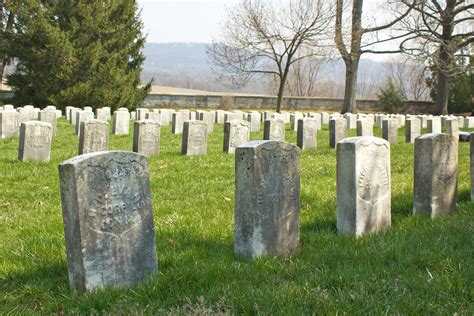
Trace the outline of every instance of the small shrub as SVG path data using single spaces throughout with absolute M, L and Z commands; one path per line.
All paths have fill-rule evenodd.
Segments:
M 380 89 L 380 93 L 377 94 L 379 101 L 380 106 L 386 111 L 390 113 L 396 113 L 401 112 L 404 108 L 406 99 L 399 88 L 395 85 L 390 78 L 385 87 Z

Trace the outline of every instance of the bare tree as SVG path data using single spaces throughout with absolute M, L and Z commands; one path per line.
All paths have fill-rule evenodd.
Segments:
M 279 2 L 266 0 L 241 0 L 238 5 L 230 9 L 227 19 L 222 28 L 222 38 L 218 41 L 214 41 L 208 49 L 208 54 L 213 63 L 213 69 L 220 75 L 220 79 L 233 86 L 245 86 L 254 76 L 265 75 L 275 76 L 278 80 L 277 104 L 276 111 L 280 112 L 286 81 L 292 65 L 303 59 L 319 55 L 320 42 L 326 33 L 331 20 L 332 6 L 330 1 L 318 0 L 303 0 L 283 1 Z M 306 50 L 302 53 L 302 48 Z
M 345 64 L 346 69 L 344 99 L 342 113 L 350 112 L 357 113 L 356 102 L 356 95 L 358 68 L 361 55 L 366 53 L 377 54 L 383 54 L 400 52 L 398 49 L 387 49 L 382 47 L 406 36 L 406 32 L 396 32 L 394 27 L 408 15 L 411 9 L 399 10 L 399 6 L 395 5 L 389 9 L 391 1 L 384 1 L 384 11 L 391 14 L 375 14 L 371 11 L 372 17 L 363 17 L 363 0 L 336 0 L 335 39 L 336 46 Z M 349 13 L 350 5 L 352 2 L 352 8 Z M 364 20 L 367 25 L 362 25 Z
M 7 33 L 11 33 L 13 31 L 13 27 L 15 15 L 12 11 L 11 1 L 5 0 L 0 0 L 0 88 L 3 83 L 3 77 L 6 65 L 11 61 L 5 54 L 2 49 L 6 47 L 7 44 L 5 36 Z
M 429 89 L 426 82 L 429 71 L 428 67 L 424 64 L 405 56 L 400 59 L 393 60 L 386 63 L 386 65 L 389 75 L 388 75 L 398 87 L 406 99 L 418 101 L 427 101 L 429 98 Z
M 292 96 L 307 96 L 305 97 L 315 96 L 316 92 L 317 85 L 317 81 L 322 69 L 331 61 L 327 58 L 322 58 L 310 57 L 305 59 L 302 59 L 296 62 L 290 70 L 287 80 L 287 86 L 288 94 Z
M 419 0 L 414 3 L 407 0 L 402 0 L 403 3 L 414 12 L 404 24 L 405 28 L 414 34 L 403 41 L 400 46 L 404 52 L 425 59 L 430 59 L 436 68 L 437 82 L 436 114 L 448 114 L 448 107 L 449 79 L 454 75 L 458 67 L 455 67 L 456 56 L 462 56 L 464 51 L 468 50 L 470 44 L 474 42 L 474 3 L 470 0 Z

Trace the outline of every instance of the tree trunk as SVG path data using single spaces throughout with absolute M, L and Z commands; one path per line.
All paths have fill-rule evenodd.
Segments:
M 357 74 L 358 74 L 359 58 L 355 59 L 349 59 L 345 61 L 345 67 L 346 69 L 345 82 L 344 101 L 343 105 L 342 114 L 347 113 L 357 113 L 356 100 Z
M 279 89 L 278 87 L 277 104 L 276 111 L 277 113 L 281 113 L 281 108 L 283 97 L 284 90 L 286 79 L 287 78 L 280 78 Z
M 438 69 L 437 74 L 437 84 L 436 107 L 436 113 L 434 114 L 441 115 L 447 115 L 448 113 L 448 105 L 449 83 L 449 79 L 447 75 L 444 71 Z
M 5 60 L 2 58 L 4 57 L 0 57 L 0 90 L 4 89 L 3 88 L 3 77 L 5 66 Z

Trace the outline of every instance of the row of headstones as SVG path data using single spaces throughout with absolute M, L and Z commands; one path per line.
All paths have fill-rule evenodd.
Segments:
M 106 151 L 77 156 L 60 164 L 60 184 L 70 286 L 74 290 L 87 291 L 98 287 L 130 285 L 158 270 L 148 165 L 146 157 L 137 153 L 118 151 Z M 300 184 L 299 147 L 288 143 L 275 141 L 253 141 L 237 146 L 235 159 L 236 169 L 234 223 L 234 250 L 236 255 L 248 258 L 257 258 L 263 256 L 286 256 L 295 253 L 299 249 L 300 229 Z M 359 236 L 387 229 L 391 226 L 391 192 L 390 143 L 380 138 L 367 136 L 347 138 L 337 144 L 337 229 L 339 233 Z M 413 212 L 427 214 L 432 218 L 454 212 L 457 206 L 458 164 L 458 141 L 451 135 L 438 133 L 422 135 L 415 140 Z M 471 199 L 474 199 L 474 135 L 471 135 Z

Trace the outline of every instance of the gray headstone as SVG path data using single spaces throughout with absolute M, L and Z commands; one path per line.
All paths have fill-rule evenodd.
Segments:
M 334 119 L 330 119 L 329 124 L 330 147 L 335 148 L 336 148 L 337 143 L 343 139 L 346 138 L 346 134 L 347 124 L 346 119 L 342 118 L 332 118 Z
M 89 111 L 80 111 L 76 113 L 76 121 L 75 128 L 77 137 L 78 136 L 80 136 L 80 130 L 81 122 L 83 122 L 89 120 L 94 119 L 94 115 L 93 112 Z
M 310 118 L 299 118 L 297 125 L 297 146 L 301 149 L 317 148 L 317 136 L 318 124 L 316 119 Z
M 128 111 L 115 111 L 113 117 L 112 134 L 119 135 L 129 135 L 130 117 Z
M 390 167 L 390 145 L 387 141 L 380 138 L 366 136 L 368 137 L 355 137 L 347 138 L 339 142 L 337 146 L 337 228 L 339 233 L 357 236 L 376 232 L 391 227 L 391 190 Z
M 217 110 L 216 112 L 215 123 L 219 124 L 223 124 L 225 122 L 225 118 L 224 118 L 226 111 L 221 110 Z
M 160 126 L 165 126 L 169 125 L 171 121 L 171 117 L 172 111 L 169 109 L 161 109 L 159 110 L 160 116 Z
M 158 112 L 149 112 L 145 114 L 146 120 L 156 121 L 154 122 L 160 123 L 161 119 L 161 114 Z
M 254 111 L 247 114 L 247 120 L 250 124 L 250 128 L 251 132 L 259 132 L 260 130 L 261 113 Z
M 415 139 L 414 178 L 414 204 L 413 209 L 414 213 L 421 213 L 426 214 L 433 218 L 439 215 L 452 213 L 456 210 L 457 196 L 458 168 L 458 142 L 453 135 L 436 133 L 438 134 L 426 134 Z
M 224 144 L 223 148 L 224 152 L 229 153 L 234 153 L 236 148 L 240 145 L 249 141 L 250 139 L 250 124 L 248 121 L 240 120 L 232 120 L 224 123 Z
M 346 113 L 342 116 L 346 119 L 347 127 L 347 129 L 356 129 L 357 125 L 356 124 L 357 116 L 354 114 L 350 113 Z
M 107 286 L 121 287 L 130 285 L 156 272 L 158 268 L 157 262 L 150 183 L 146 157 L 137 153 L 118 151 L 92 153 L 78 156 L 63 162 L 59 166 L 61 197 L 68 266 L 69 282 L 72 290 L 87 291 Z
M 295 112 L 297 113 L 291 113 L 290 116 L 290 124 L 291 130 L 296 131 L 298 130 L 298 121 L 303 118 L 303 114 L 299 112 Z
M 270 119 L 264 121 L 264 137 L 263 135 L 264 140 L 285 141 L 285 125 L 284 121 L 277 119 Z
M 458 121 L 458 126 L 459 128 L 463 128 L 464 126 L 464 118 L 463 116 L 459 116 L 457 117 Z
M 320 115 L 321 113 L 321 121 L 323 125 L 328 125 L 329 123 L 329 114 L 325 112 L 321 112 Z
M 441 123 L 441 119 L 442 118 L 438 117 L 427 118 L 427 123 L 428 133 L 441 133 L 442 129 Z
M 364 118 L 360 118 L 362 119 L 358 119 L 356 123 L 357 127 L 357 136 L 373 136 L 373 121 L 369 120 L 371 119 Z
M 149 157 L 159 155 L 160 149 L 160 124 L 158 121 L 148 120 L 143 120 L 141 121 L 135 121 L 134 128 L 133 151 L 144 155 Z
M 111 116 L 111 111 L 110 107 L 104 107 L 96 109 L 96 116 L 97 120 L 106 121 L 110 120 Z
M 85 106 L 83 109 L 84 111 L 93 112 L 93 108 L 89 106 Z
M 384 119 L 382 122 L 382 131 L 383 139 L 387 140 L 390 144 L 398 144 L 398 123 L 397 119 L 393 118 L 388 118 L 390 119 Z
M 38 117 L 39 121 L 45 122 L 51 124 L 51 125 L 53 129 L 53 135 L 56 135 L 57 131 L 57 119 L 56 110 L 46 109 L 45 110 L 41 110 Z
M 232 120 L 241 120 L 242 118 L 242 113 L 228 112 L 227 111 L 224 115 L 224 122 L 226 122 Z
M 80 110 L 77 108 L 74 107 L 70 109 L 70 115 L 69 120 L 71 124 L 75 126 L 76 125 L 77 115 L 77 114 Z
M 185 119 L 184 116 L 187 116 L 186 113 L 180 112 L 176 112 L 172 114 L 172 133 L 175 134 L 181 134 L 183 131 L 184 123 Z
M 241 145 L 236 150 L 235 160 L 236 164 L 236 174 L 234 240 L 234 250 L 237 255 L 248 258 L 255 258 L 266 255 L 273 256 L 285 256 L 290 255 L 297 251 L 299 246 L 300 226 L 300 183 L 299 148 L 289 143 L 273 141 L 253 141 Z
M 144 108 L 137 108 L 136 110 L 137 116 L 137 120 L 144 120 L 146 119 L 146 115 L 149 111 L 148 109 Z
M 78 154 L 80 155 L 99 151 L 103 151 L 107 150 L 108 146 L 108 137 L 109 125 L 107 121 L 105 121 L 94 119 L 81 122 L 80 131 L 79 141 L 79 145 Z
M 18 159 L 21 161 L 42 161 L 46 162 L 50 160 L 52 133 L 52 127 L 49 123 L 38 121 L 27 121 L 22 123 L 21 122 L 20 131 L 19 150 Z
M 214 112 L 202 111 L 200 114 L 199 120 L 203 121 L 207 126 L 207 130 L 208 134 L 213 132 L 214 128 L 215 115 Z
M 2 110 L 4 111 L 0 111 L 0 138 L 14 137 L 19 135 L 18 134 L 19 129 L 18 126 L 18 120 L 19 114 L 17 111 L 13 110 Z
M 447 118 L 445 121 L 446 133 L 452 135 L 458 140 L 459 140 L 459 127 L 457 118 Z
M 182 154 L 187 156 L 198 155 L 203 155 L 207 154 L 207 137 L 208 139 L 207 130 L 207 126 L 204 122 L 196 120 L 189 120 L 191 121 L 184 122 L 182 142 Z
M 69 106 L 66 106 L 65 109 L 65 117 L 67 121 L 70 121 L 70 112 L 73 107 Z
M 414 143 L 416 138 L 420 136 L 421 134 L 421 124 L 420 119 L 414 117 L 406 120 L 405 138 L 407 143 Z

